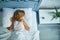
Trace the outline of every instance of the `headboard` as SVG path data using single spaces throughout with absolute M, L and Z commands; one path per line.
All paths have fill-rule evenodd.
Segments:
M 42 0 L 0 0 L 0 9 L 3 8 L 31 8 L 36 11 L 37 10 L 38 10 L 40 6 L 39 6 Z

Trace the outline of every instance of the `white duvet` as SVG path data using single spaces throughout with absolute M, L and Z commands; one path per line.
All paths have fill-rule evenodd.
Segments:
M 15 36 L 13 33 L 15 33 L 8 30 L 5 28 L 0 27 L 0 40 L 8 40 L 9 39 L 10 40 L 11 34 L 13 34 Z M 25 33 L 27 40 L 35 40 L 39 40 L 39 31 L 37 31 L 33 32 L 29 31 L 29 34 Z M 24 40 L 26 40 L 24 37 L 24 35 L 20 34 L 22 35 L 18 37 L 24 38 Z M 11 37 L 14 39 L 16 38 Z

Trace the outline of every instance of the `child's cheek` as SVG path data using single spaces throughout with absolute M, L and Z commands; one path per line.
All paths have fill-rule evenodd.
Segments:
M 24 19 L 24 17 L 20 18 L 23 19 Z

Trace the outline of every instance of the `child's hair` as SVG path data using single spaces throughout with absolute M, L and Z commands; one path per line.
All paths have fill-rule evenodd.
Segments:
M 10 25 L 11 26 L 6 29 L 10 30 L 14 29 L 14 23 L 16 20 L 17 22 L 19 18 L 25 15 L 25 12 L 22 10 L 16 10 L 13 15 L 11 19 L 12 24 Z M 20 11 L 22 15 L 19 15 Z
M 11 22 L 18 21 L 19 18 L 25 15 L 25 12 L 22 10 L 16 10 L 14 13 L 14 14 L 11 19 Z M 22 13 L 22 15 L 19 15 L 19 13 Z

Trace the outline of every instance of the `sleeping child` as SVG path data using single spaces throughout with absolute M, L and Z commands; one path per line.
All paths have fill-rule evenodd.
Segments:
M 27 24 L 24 19 L 25 15 L 25 12 L 22 10 L 16 10 L 11 18 L 11 25 L 8 27 L 6 28 L 12 32 L 10 38 L 7 39 L 10 40 L 28 40 L 24 37 L 26 37 L 24 34 L 25 31 L 29 31 L 30 29 L 30 28 Z

